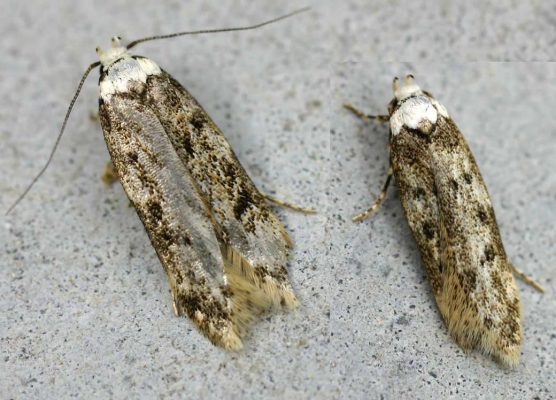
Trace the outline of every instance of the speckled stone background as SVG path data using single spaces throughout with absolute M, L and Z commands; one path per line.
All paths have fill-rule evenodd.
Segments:
M 96 59 L 95 45 L 107 47 L 114 33 L 130 40 L 150 34 L 254 23 L 312 3 L 312 12 L 257 31 L 175 39 L 137 47 L 137 53 L 151 57 L 189 89 L 226 133 L 239 158 L 258 186 L 283 198 L 322 210 L 316 217 L 276 209 L 297 243 L 290 262 L 290 278 L 303 306 L 295 312 L 271 314 L 259 322 L 245 340 L 246 350 L 232 355 L 212 346 L 187 319 L 174 317 L 166 277 L 142 227 L 119 185 L 107 187 L 98 178 L 108 156 L 98 122 L 88 116 L 96 110 L 96 72 L 86 83 L 50 169 L 12 215 L 0 218 L 0 387 L 1 398 L 410 398 L 550 398 L 555 391 L 556 301 L 554 297 L 556 168 L 555 65 L 548 63 L 465 63 L 477 60 L 554 61 L 556 5 L 549 1 L 436 2 L 432 1 L 236 1 L 44 1 L 3 0 L 0 18 L 0 172 L 0 209 L 6 209 L 46 161 L 67 106 L 84 68 Z M 365 223 L 353 224 L 348 219 L 378 194 L 387 165 L 386 128 L 376 123 L 362 123 L 340 107 L 347 100 L 370 112 L 382 112 L 389 100 L 392 75 L 411 72 L 445 104 L 469 140 L 491 192 L 507 251 L 518 266 L 539 279 L 548 288 L 544 297 L 520 283 L 525 327 L 522 363 L 510 372 L 477 354 L 464 355 L 449 337 L 440 319 L 394 189 L 380 212 Z M 414 64 L 380 63 L 393 60 L 413 60 Z

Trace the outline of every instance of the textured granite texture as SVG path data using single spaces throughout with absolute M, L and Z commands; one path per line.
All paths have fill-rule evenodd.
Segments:
M 194 94 L 227 136 L 242 163 L 261 190 L 322 211 L 316 217 L 276 208 L 297 243 L 290 262 L 290 278 L 302 305 L 296 312 L 270 314 L 254 326 L 241 353 L 228 353 L 212 346 L 187 319 L 174 317 L 166 278 L 141 224 L 118 184 L 108 188 L 98 177 L 108 157 L 98 122 L 89 116 L 96 111 L 96 73 L 86 82 L 52 165 L 27 198 L 8 217 L 0 216 L 0 391 L 2 398 L 408 398 L 551 398 L 556 391 L 556 301 L 554 294 L 556 254 L 556 118 L 556 65 L 548 63 L 466 63 L 478 60 L 556 60 L 556 6 L 550 1 L 443 2 L 425 1 L 269 1 L 128 1 L 60 2 L 4 0 L 0 23 L 0 104 L 0 210 L 5 210 L 46 162 L 67 106 L 83 70 L 96 59 L 95 46 L 109 47 L 109 37 L 117 34 L 128 40 L 151 34 L 254 23 L 312 3 L 312 12 L 258 31 L 174 39 L 137 47 L 137 53 L 154 59 Z M 522 361 L 515 370 L 504 370 L 478 353 L 464 354 L 450 338 L 441 321 L 394 189 L 377 215 L 356 225 L 349 218 L 370 203 L 379 192 L 387 166 L 387 127 L 378 123 L 362 123 L 340 107 L 347 100 L 372 114 L 385 112 L 392 76 L 410 72 L 443 102 L 467 137 L 489 187 L 508 254 L 522 269 L 539 279 L 547 289 L 545 296 L 520 283 L 525 330 Z M 379 61 L 412 60 L 412 64 L 383 63 Z

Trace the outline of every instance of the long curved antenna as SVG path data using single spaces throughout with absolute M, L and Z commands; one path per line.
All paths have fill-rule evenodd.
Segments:
M 134 47 L 138 44 L 148 41 L 171 38 L 187 35 L 192 35 L 210 33 L 215 33 L 235 31 L 240 31 L 256 29 L 264 26 L 290 17 L 295 15 L 306 11 L 310 9 L 310 7 L 306 7 L 287 14 L 264 22 L 254 25 L 242 27 L 224 28 L 181 32 L 177 33 L 163 35 L 159 35 L 147 37 L 133 41 L 126 46 L 127 49 L 130 49 Z
M 71 101 L 69 106 L 60 131 L 57 138 L 50 155 L 46 163 L 39 173 L 35 177 L 25 190 L 9 208 L 5 215 L 8 215 L 19 203 L 27 194 L 29 192 L 36 182 L 44 173 L 51 162 L 58 146 L 65 129 L 68 120 L 75 103 L 79 95 L 83 85 L 87 77 L 92 70 L 100 65 L 100 62 L 95 62 L 89 66 L 83 75 L 80 81 L 74 96 Z

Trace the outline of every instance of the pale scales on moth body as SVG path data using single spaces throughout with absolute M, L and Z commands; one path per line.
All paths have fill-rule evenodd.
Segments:
M 512 271 L 538 289 L 543 290 L 538 284 L 525 276 L 508 261 L 500 236 L 491 201 L 483 179 L 467 143 L 445 108 L 430 93 L 423 91 L 414 82 L 413 76 L 408 75 L 403 85 L 399 85 L 397 78 L 393 81 L 394 99 L 389 103 L 387 116 L 368 116 L 349 105 L 345 106 L 362 118 L 373 118 L 390 122 L 390 167 L 384 188 L 377 200 L 370 208 L 354 217 L 356 221 L 364 219 L 379 207 L 384 198 L 392 176 L 396 179 L 405 215 L 418 247 L 441 314 L 456 342 L 465 350 L 476 348 L 506 365 L 513 366 L 519 361 L 522 330 L 519 294 Z
M 294 308 L 298 302 L 288 279 L 287 262 L 292 243 L 285 228 L 267 204 L 267 200 L 305 212 L 312 212 L 278 200 L 259 191 L 245 172 L 223 134 L 194 98 L 175 80 L 150 59 L 129 54 L 128 49 L 143 41 L 182 35 L 190 32 L 148 38 L 132 42 L 126 47 L 120 46 L 118 37 L 112 38 L 112 48 L 106 51 L 96 48 L 100 60 L 88 68 L 71 103 L 53 151 L 46 165 L 8 212 L 20 201 L 48 166 L 65 127 L 67 120 L 84 81 L 91 70 L 100 65 L 99 96 L 99 115 L 105 139 L 116 172 L 105 171 L 106 181 L 117 176 L 143 223 L 168 277 L 175 314 L 188 316 L 213 343 L 229 349 L 242 348 L 242 337 L 248 324 L 265 310 L 275 306 Z M 253 29 L 297 14 L 304 9 L 251 27 L 191 32 L 200 33 Z

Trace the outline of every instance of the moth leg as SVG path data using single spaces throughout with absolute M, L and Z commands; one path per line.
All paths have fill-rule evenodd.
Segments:
M 344 107 L 353 113 L 358 117 L 364 120 L 365 121 L 367 121 L 371 119 L 375 119 L 382 122 L 388 122 L 390 118 L 388 115 L 369 115 L 359 110 L 352 105 L 348 103 L 344 103 Z
M 108 185 L 112 185 L 119 180 L 119 176 L 112 161 L 108 161 L 103 169 L 103 170 L 101 174 L 101 179 L 104 183 Z M 133 204 L 130 200 L 128 204 L 129 207 L 133 207 Z
M 100 122 L 100 113 L 97 111 L 91 111 L 89 114 L 89 119 L 94 122 Z
M 393 171 L 390 166 L 388 173 L 385 183 L 381 192 L 378 197 L 373 204 L 366 210 L 358 214 L 351 219 L 354 221 L 360 221 L 364 219 L 372 213 L 379 208 L 385 197 L 393 175 Z
M 115 183 L 119 178 L 116 170 L 114 165 L 112 161 L 108 161 L 103 170 L 101 174 L 101 180 L 105 183 L 109 185 L 111 185 Z
M 299 206 L 293 204 L 279 199 L 269 194 L 262 192 L 260 192 L 263 197 L 268 201 L 276 204 L 293 210 L 296 211 L 307 214 L 313 214 L 317 213 L 317 211 L 313 209 L 309 208 L 306 208 Z
M 172 296 L 172 302 L 173 310 L 174 312 L 176 317 L 179 317 L 180 315 L 176 302 L 176 296 L 174 290 L 171 290 Z
M 540 292 L 543 293 L 545 292 L 544 288 L 536 281 L 532 278 L 528 276 L 522 271 L 520 270 L 512 264 L 510 263 L 511 268 L 514 274 L 523 281 L 527 284 L 531 286 Z

